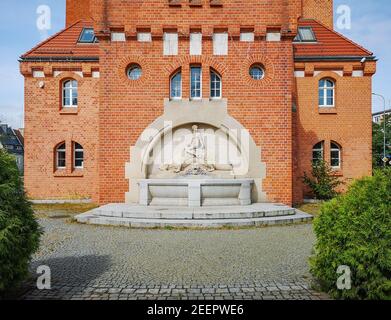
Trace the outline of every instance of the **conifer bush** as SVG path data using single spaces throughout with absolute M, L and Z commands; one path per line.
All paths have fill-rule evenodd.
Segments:
M 14 158 L 5 151 L 0 148 L 0 293 L 12 288 L 18 284 L 27 276 L 29 263 L 32 255 L 38 248 L 41 231 L 38 223 L 34 216 L 31 204 L 27 201 L 17 166 Z
M 311 176 L 313 177 L 308 176 L 306 172 L 304 174 L 303 181 L 306 185 L 310 187 L 316 199 L 321 200 L 330 200 L 338 195 L 337 189 L 342 183 L 337 176 L 335 176 L 333 171 L 329 164 L 323 160 L 319 160 L 314 163 L 313 162 Z
M 314 255 L 310 260 L 311 272 L 318 280 L 323 290 L 330 293 L 332 297 L 342 299 L 391 299 L 391 168 L 375 172 L 374 176 L 361 179 L 353 183 L 346 194 L 339 196 L 323 205 L 319 216 L 315 219 L 314 228 L 317 239 Z M 338 266 L 349 266 L 351 273 L 351 290 L 341 290 L 337 288 L 337 279 L 342 275 L 337 273 Z

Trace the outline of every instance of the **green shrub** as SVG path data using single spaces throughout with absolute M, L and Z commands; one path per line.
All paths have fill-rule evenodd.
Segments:
M 315 247 L 315 254 L 310 261 L 312 274 L 318 279 L 322 289 L 336 298 L 349 299 L 391 299 L 391 169 L 375 172 L 374 177 L 364 178 L 353 183 L 346 194 L 325 203 L 322 207 L 319 217 L 315 219 L 314 228 L 317 239 Z M 351 271 L 351 290 L 338 290 L 336 284 L 338 279 L 341 275 L 336 272 L 340 265 L 348 266 Z
M 41 231 L 37 222 L 30 204 L 26 199 L 22 182 L 19 176 L 19 172 L 14 158 L 4 151 L 0 149 L 0 293 L 15 286 L 27 276 L 28 272 L 28 267 L 31 256 L 38 248 Z
M 316 199 L 323 200 L 329 200 L 337 196 L 339 194 L 336 190 L 337 187 L 343 183 L 335 176 L 331 167 L 324 161 L 318 161 L 313 164 L 311 173 L 313 178 L 309 177 L 306 172 L 304 173 L 303 182 L 310 187 L 313 192 Z

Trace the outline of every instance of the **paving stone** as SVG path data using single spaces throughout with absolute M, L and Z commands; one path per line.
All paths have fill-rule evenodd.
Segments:
M 33 258 L 31 265 L 32 279 L 26 286 L 20 299 L 35 300 L 41 299 L 114 300 L 129 300 L 142 299 L 161 300 L 190 299 L 194 300 L 291 299 L 329 299 L 327 295 L 311 290 L 307 263 L 314 241 L 313 231 L 311 225 L 302 225 L 261 229 L 225 230 L 133 230 L 73 224 L 68 224 L 63 221 L 50 219 L 41 219 L 40 223 L 45 230 L 40 250 Z M 37 267 L 43 263 L 48 264 L 52 270 L 52 276 L 56 281 L 51 290 L 41 291 L 36 289 L 34 276 Z M 240 259 L 232 258 L 237 256 L 240 251 Z

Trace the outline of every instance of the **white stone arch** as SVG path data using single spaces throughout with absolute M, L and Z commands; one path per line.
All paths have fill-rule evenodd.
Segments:
M 261 148 L 256 145 L 254 140 L 245 128 L 235 119 L 228 114 L 227 109 L 227 103 L 226 99 L 211 101 L 207 99 L 196 101 L 181 100 L 179 101 L 166 99 L 164 106 L 164 114 L 159 117 L 146 128 L 140 136 L 135 145 L 130 147 L 130 162 L 125 164 L 125 175 L 129 182 L 130 189 L 126 196 L 126 203 L 137 203 L 139 198 L 138 180 L 148 178 L 148 168 L 151 152 L 155 146 L 169 131 L 184 125 L 197 123 L 207 125 L 221 130 L 227 134 L 227 135 L 239 149 L 248 168 L 247 172 L 235 176 L 235 178 L 253 178 L 255 181 L 252 197 L 254 202 L 264 202 L 268 200 L 262 189 L 262 181 L 266 175 L 266 164 L 261 162 Z M 241 143 L 237 135 L 231 133 L 233 131 L 242 132 L 246 132 L 248 136 L 249 145 Z

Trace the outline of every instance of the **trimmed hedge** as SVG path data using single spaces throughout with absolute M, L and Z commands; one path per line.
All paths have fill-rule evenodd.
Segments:
M 323 290 L 329 293 L 332 297 L 340 299 L 391 299 L 391 169 L 376 171 L 373 177 L 364 178 L 353 183 L 346 194 L 338 197 L 324 204 L 321 209 L 319 217 L 315 219 L 314 228 L 317 239 L 315 247 L 315 255 L 310 259 L 311 272 L 318 280 Z M 337 268 L 342 265 L 347 265 L 351 271 L 351 290 L 338 290 L 336 283 L 341 274 L 337 274 Z
M 30 204 L 26 199 L 18 169 L 14 158 L 3 150 L 0 150 L 0 292 L 10 289 L 19 284 L 28 274 L 28 268 L 31 256 L 38 248 L 41 231 Z

